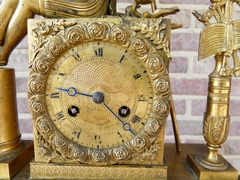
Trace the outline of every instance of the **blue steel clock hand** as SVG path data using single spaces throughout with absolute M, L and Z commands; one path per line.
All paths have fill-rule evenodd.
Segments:
M 118 121 L 122 123 L 122 126 L 125 131 L 127 131 L 131 132 L 134 136 L 136 135 L 131 128 L 131 125 L 128 123 L 123 122 L 111 109 L 104 101 L 104 94 L 100 92 L 96 92 L 92 95 L 83 93 L 77 91 L 76 88 L 72 87 L 71 87 L 67 89 L 61 88 L 55 88 L 57 89 L 65 92 L 68 93 L 69 96 L 76 96 L 74 95 L 79 94 L 85 96 L 92 97 L 92 100 L 96 103 L 98 104 L 103 103 L 106 108 L 115 116 Z
M 76 96 L 74 95 L 79 94 L 84 96 L 93 97 L 93 95 L 82 93 L 77 91 L 76 88 L 72 87 L 71 87 L 67 89 L 61 88 L 55 88 L 57 89 L 65 92 L 70 96 Z
M 115 116 L 118 121 L 122 123 L 122 126 L 125 131 L 129 131 L 130 132 L 135 136 L 135 134 L 131 128 L 131 125 L 128 123 L 123 122 L 111 109 L 104 101 L 104 94 L 101 92 L 95 92 L 92 97 L 93 101 L 98 104 L 103 103 L 104 105 L 111 113 L 112 114 Z
M 131 128 L 131 125 L 128 123 L 123 122 L 111 109 L 111 108 L 108 107 L 110 106 L 106 106 L 108 105 L 103 102 L 104 106 L 119 120 L 122 124 L 122 126 L 125 131 L 129 131 L 130 132 L 135 136 L 136 135 Z

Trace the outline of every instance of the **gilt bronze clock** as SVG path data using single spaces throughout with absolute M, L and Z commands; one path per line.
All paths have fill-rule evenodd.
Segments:
M 89 19 L 49 20 L 29 20 L 29 43 L 32 47 L 29 52 L 30 56 L 30 74 L 28 82 L 28 91 L 29 105 L 34 123 L 34 136 L 35 160 L 31 164 L 31 178 L 51 178 L 130 179 L 166 179 L 167 168 L 163 159 L 165 122 L 170 110 L 171 92 L 167 66 L 170 57 L 169 50 L 169 41 L 171 25 L 170 20 L 161 18 L 155 19 L 113 18 L 87 18 Z

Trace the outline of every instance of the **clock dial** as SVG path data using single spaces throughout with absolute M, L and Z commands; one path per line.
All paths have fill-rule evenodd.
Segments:
M 110 148 L 118 146 L 129 141 L 141 131 L 148 119 L 153 102 L 153 90 L 151 84 L 151 79 L 143 62 L 125 48 L 109 42 L 103 42 L 91 41 L 93 42 L 84 43 L 71 49 L 64 53 L 61 57 L 53 66 L 51 71 L 48 76 L 45 90 L 47 107 L 50 116 L 53 122 L 64 136 L 80 145 L 90 148 Z

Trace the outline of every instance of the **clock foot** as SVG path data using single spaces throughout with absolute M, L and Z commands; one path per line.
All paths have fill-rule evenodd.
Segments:
M 198 178 L 200 180 L 212 179 L 225 180 L 237 180 L 238 178 L 238 171 L 229 163 L 220 155 L 218 155 L 220 159 L 224 161 L 224 165 L 228 165 L 227 169 L 222 170 L 218 170 L 220 166 L 216 166 L 215 165 L 215 169 L 208 169 L 203 167 L 204 166 L 204 162 L 203 161 L 199 163 L 199 160 L 198 160 L 200 156 L 198 155 L 187 154 L 187 162 L 191 168 Z M 213 168 L 214 168 L 214 166 L 213 165 L 209 165 Z M 202 154 L 201 156 L 203 156 Z
M 5 157 L 3 161 L 2 159 L 0 162 L 0 177 L 4 179 L 11 179 L 27 162 L 33 157 L 34 153 L 33 146 L 33 142 L 28 140 L 22 140 L 18 147 L 11 151 L 4 154 L 1 154 L 0 159 L 3 155 Z

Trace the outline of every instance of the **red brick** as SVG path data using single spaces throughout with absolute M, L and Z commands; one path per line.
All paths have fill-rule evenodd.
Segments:
M 26 77 L 27 78 L 23 77 L 16 77 L 16 88 L 17 92 L 27 92 L 27 84 L 28 78 Z
M 28 40 L 27 36 L 17 45 L 16 49 L 27 49 L 28 47 Z
M 33 128 L 32 119 L 20 119 L 19 122 L 19 128 L 21 133 L 33 133 Z
M 206 77 L 214 70 L 215 66 L 215 61 L 213 57 L 212 56 L 210 57 L 200 61 L 199 62 L 197 57 L 194 58 L 193 67 L 193 73 L 200 74 L 207 74 Z
M 231 95 L 236 96 L 240 96 L 240 78 L 233 78 L 232 80 L 231 91 Z
M 20 54 L 22 53 L 17 54 L 13 53 L 10 57 L 9 59 L 8 66 L 9 67 L 11 67 L 15 69 L 15 72 L 28 72 L 29 68 L 28 70 L 29 59 L 28 54 Z
M 230 109 L 229 111 L 230 111 L 229 115 L 230 113 L 230 116 L 240 116 L 240 100 L 234 100 L 233 97 L 230 101 L 230 107 L 229 105 Z M 240 118 L 239 119 L 240 121 Z
M 190 27 L 191 24 L 190 23 L 191 21 L 190 20 L 192 15 L 191 10 L 184 9 L 180 9 L 180 12 L 176 13 L 177 14 L 167 16 L 166 18 L 170 18 L 172 19 L 172 23 L 182 24 L 182 28 L 181 29 L 191 28 Z M 173 30 L 173 32 L 176 31 L 178 30 Z
M 28 99 L 26 98 L 18 98 L 17 101 L 18 113 L 30 113 L 28 106 Z
M 220 152 L 221 153 L 227 155 L 235 154 L 236 155 L 238 154 L 239 156 L 240 152 L 240 145 L 239 140 L 234 140 L 229 138 L 222 144 L 222 148 Z
M 229 136 L 240 136 L 240 121 L 232 121 L 231 120 L 230 125 Z M 238 119 L 240 120 L 240 118 Z
M 192 100 L 191 109 L 191 114 L 195 116 L 204 116 L 204 114 L 206 111 L 206 102 L 207 96 L 205 100 Z
M 202 121 L 194 121 L 188 120 L 184 121 L 180 120 L 182 121 L 178 121 L 178 126 L 180 135 L 202 135 Z M 165 133 L 167 135 L 172 135 L 173 133 L 173 129 L 171 120 L 170 118 L 167 122 L 167 127 Z
M 192 139 L 191 137 L 187 138 L 185 138 L 181 141 L 182 143 L 191 144 L 206 144 L 206 142 L 203 136 L 201 136 L 201 139 Z
M 173 3 L 178 4 L 210 4 L 209 0 L 183 0 L 185 1 L 181 0 L 157 0 L 161 3 L 168 4 L 175 4 Z
M 173 57 L 173 61 L 171 62 L 170 63 L 170 73 L 185 73 L 187 72 L 188 64 L 188 59 L 185 57 Z
M 184 100 L 174 100 L 175 113 L 178 115 L 184 115 L 186 112 L 186 101 Z
M 177 30 L 175 30 L 171 37 L 171 50 L 174 51 L 198 51 L 199 41 L 199 36 L 198 34 L 188 33 L 178 33 Z
M 179 79 L 175 78 L 171 78 L 171 84 L 173 94 L 182 95 L 207 95 L 208 89 L 208 79 L 189 79 L 183 78 Z

